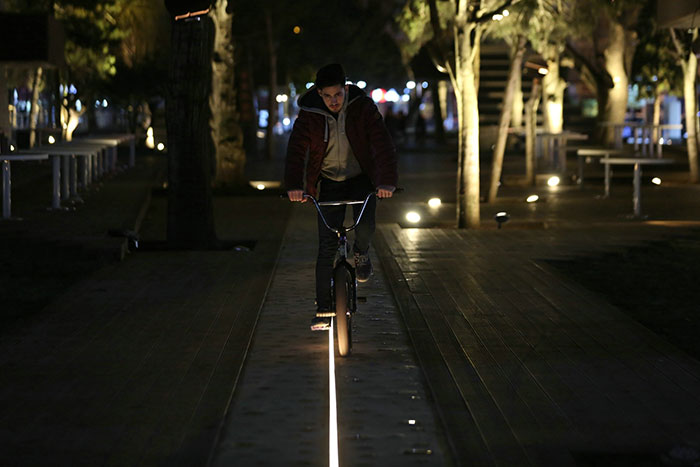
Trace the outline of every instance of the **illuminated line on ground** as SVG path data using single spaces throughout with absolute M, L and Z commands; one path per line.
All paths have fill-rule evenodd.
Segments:
M 335 376 L 334 353 L 334 344 L 333 335 L 334 327 L 333 325 L 335 320 L 332 320 L 330 328 L 328 332 L 329 338 L 329 420 L 329 467 L 339 467 L 339 461 L 338 438 L 337 417 L 336 386 Z

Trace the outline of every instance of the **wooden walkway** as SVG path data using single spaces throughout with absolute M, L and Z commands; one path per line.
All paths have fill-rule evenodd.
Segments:
M 569 257 L 598 250 L 611 251 L 655 240 L 672 233 L 672 228 L 637 225 L 626 227 L 617 226 L 584 229 L 475 231 L 450 229 L 402 229 L 394 225 L 380 226 L 376 249 L 387 275 L 444 425 L 457 465 L 661 465 L 662 456 L 677 452 L 679 447 L 700 445 L 700 363 L 664 341 L 595 294 L 566 279 L 538 260 Z

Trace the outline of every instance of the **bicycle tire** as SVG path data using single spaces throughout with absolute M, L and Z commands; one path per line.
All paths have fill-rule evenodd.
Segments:
M 343 267 L 339 267 L 334 272 L 334 284 L 336 332 L 337 333 L 338 351 L 339 355 L 344 357 L 350 353 L 352 345 L 351 338 L 351 315 L 349 305 L 349 300 L 352 295 L 352 277 L 349 271 Z

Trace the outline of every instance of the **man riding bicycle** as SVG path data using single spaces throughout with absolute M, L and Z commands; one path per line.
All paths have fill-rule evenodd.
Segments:
M 396 151 L 382 117 L 374 102 L 356 85 L 347 85 L 344 69 L 340 64 L 329 64 L 318 70 L 314 86 L 299 99 L 300 110 L 288 142 L 285 172 L 285 183 L 290 201 L 304 202 L 304 190 L 321 201 L 363 199 L 375 189 L 379 198 L 388 198 L 392 196 L 398 181 Z M 319 250 L 316 265 L 316 287 L 317 315 L 331 311 L 331 279 L 337 244 L 337 236 L 326 228 L 319 216 L 318 223 Z M 368 280 L 372 272 L 369 249 L 375 226 L 376 199 L 371 198 L 355 232 L 353 250 L 357 280 L 362 283 Z M 323 206 L 323 213 L 331 227 L 341 227 L 345 216 L 345 206 Z M 311 330 L 324 330 L 330 326 L 330 318 L 314 316 L 311 323 Z M 361 208 L 353 206 L 353 216 L 356 220 Z

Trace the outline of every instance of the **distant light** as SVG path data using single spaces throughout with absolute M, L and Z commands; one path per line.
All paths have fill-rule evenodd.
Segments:
M 665 141 L 663 137 L 661 137 L 658 142 L 658 143 L 663 145 Z
M 256 134 L 256 136 L 260 139 L 266 138 L 265 137 L 265 132 L 261 130 L 258 130 Z
M 389 102 L 397 102 L 400 100 L 400 96 L 396 90 L 396 89 L 392 88 L 386 92 L 384 96 L 385 100 Z
M 650 79 L 654 82 L 658 81 L 658 77 L 655 75 Z
M 494 16 L 493 14 L 492 20 L 497 21 L 501 21 L 503 19 L 503 15 L 501 14 L 495 14 Z
M 48 143 L 50 144 L 54 144 L 56 141 L 53 135 L 50 135 L 48 138 Z
M 287 102 L 288 100 L 288 96 L 285 94 L 280 94 L 276 96 L 276 100 L 278 103 Z
M 107 106 L 108 108 L 108 101 L 105 99 L 103 99 L 102 104 L 102 106 L 106 108 Z
M 365 81 L 361 80 L 356 83 L 356 85 L 361 89 L 365 89 L 367 85 L 367 83 Z
M 659 177 L 655 177 L 650 181 L 654 184 L 657 185 L 661 185 L 661 179 Z
M 428 201 L 428 205 L 432 208 L 437 208 L 441 206 L 441 199 L 439 198 L 432 198 Z
M 412 80 L 411 80 L 406 83 L 406 88 L 408 88 L 410 90 L 415 89 L 416 85 L 416 82 Z
M 401 101 L 404 102 L 409 102 L 410 100 L 410 95 L 406 94 L 405 94 L 401 96 Z
M 385 100 L 385 95 L 386 91 L 383 89 L 379 88 L 372 90 L 371 96 L 374 102 L 377 103 L 384 102 Z
M 408 222 L 412 223 L 416 223 L 420 222 L 421 218 L 420 214 L 414 211 L 409 211 L 411 212 L 406 213 L 405 217 Z
M 161 142 L 160 141 L 157 145 L 157 150 L 159 151 L 163 151 L 165 149 L 165 145 Z
M 553 176 L 549 178 L 547 182 L 548 186 L 552 187 L 557 186 L 560 184 L 560 178 L 557 176 Z
M 503 15 L 505 17 L 509 16 L 509 10 L 506 9 L 505 11 L 504 9 L 502 13 Z
M 76 109 L 79 113 L 82 109 L 82 101 L 81 103 L 80 99 L 76 99 L 75 106 Z
M 290 125 L 291 121 L 292 120 L 288 117 L 284 117 L 283 120 L 283 125 L 286 126 Z
M 266 188 L 264 184 L 261 183 L 256 185 L 256 188 L 261 191 L 265 189 Z
M 69 87 L 68 92 L 71 94 L 75 94 L 77 93 L 77 89 L 76 88 L 72 83 Z
M 427 81 L 423 81 L 421 84 L 421 87 L 424 89 L 428 88 L 429 85 Z
M 547 75 L 548 73 L 548 69 L 544 67 L 540 67 L 539 69 L 538 67 L 538 73 L 542 75 Z
M 293 33 L 296 35 L 300 34 L 302 29 L 300 28 L 302 27 L 298 26 L 299 25 L 293 27 Z
M 622 79 L 618 76 L 614 76 L 616 77 L 613 77 L 613 82 L 616 84 L 620 82 L 621 80 Z
M 412 419 L 410 419 L 409 421 L 408 419 L 408 424 L 410 425 L 414 425 L 416 424 L 416 420 Z
M 152 127 L 147 128 L 146 136 L 146 140 L 145 145 L 146 143 L 147 148 L 152 149 L 156 148 L 155 147 L 154 135 L 154 131 Z
M 539 196 L 535 194 L 527 197 L 526 201 L 529 203 L 533 203 L 538 201 L 539 200 Z
M 307 90 L 308 89 L 309 89 L 314 86 L 314 83 L 312 82 L 307 82 L 305 86 Z
M 15 146 L 11 144 L 9 146 L 10 151 L 13 152 L 15 151 Z

